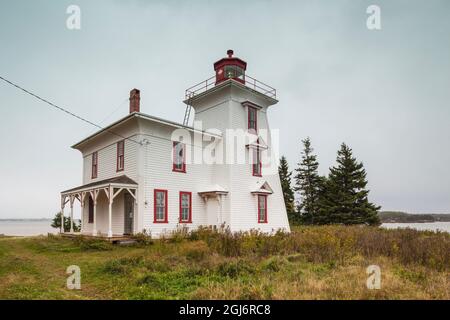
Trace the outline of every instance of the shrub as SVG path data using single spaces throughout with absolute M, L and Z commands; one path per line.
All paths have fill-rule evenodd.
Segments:
M 131 237 L 132 239 L 136 241 L 137 244 L 144 245 L 149 245 L 153 244 L 153 242 L 152 237 L 150 232 L 147 232 L 144 228 L 143 232 L 135 234 Z
M 93 239 L 82 237 L 78 237 L 74 239 L 74 243 L 79 247 L 81 251 L 105 251 L 112 250 L 113 248 L 112 244 L 104 240 Z
M 235 278 L 243 274 L 250 274 L 254 272 L 254 268 L 250 264 L 243 260 L 239 260 L 235 261 L 229 261 L 222 263 L 218 266 L 216 271 L 219 275 L 232 278 Z
M 204 259 L 210 252 L 208 245 L 203 241 L 197 241 L 186 244 L 182 249 L 184 253 L 189 260 L 200 261 Z
M 261 269 L 264 271 L 273 272 L 277 272 L 281 270 L 287 264 L 287 260 L 285 258 L 277 256 L 273 257 L 272 257 L 264 261 L 263 262 L 261 265 Z
M 134 257 L 129 257 L 107 261 L 104 265 L 103 270 L 111 274 L 125 274 L 129 272 L 132 267 L 135 267 L 143 264 L 144 258 L 141 256 L 136 256 Z

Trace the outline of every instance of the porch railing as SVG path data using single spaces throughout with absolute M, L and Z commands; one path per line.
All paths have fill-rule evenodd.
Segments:
M 276 99 L 276 89 L 248 75 L 244 75 L 242 80 L 244 81 L 244 85 L 247 87 L 265 95 L 271 98 Z M 185 98 L 189 99 L 208 90 L 216 85 L 216 77 L 214 76 L 207 79 L 185 90 Z

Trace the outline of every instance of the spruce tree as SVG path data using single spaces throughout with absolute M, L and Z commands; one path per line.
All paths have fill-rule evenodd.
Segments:
M 53 219 L 51 225 L 51 227 L 56 228 L 61 228 L 61 212 L 58 212 Z M 64 216 L 64 232 L 68 232 L 70 231 L 71 221 L 70 217 L 68 217 Z M 81 228 L 81 223 L 76 221 L 74 218 L 74 223 L 73 228 L 74 232 L 80 232 Z
M 344 142 L 337 154 L 337 166 L 330 168 L 330 173 L 321 193 L 319 215 L 322 223 L 357 224 L 364 224 L 375 225 L 380 224 L 377 211 L 381 208 L 368 201 L 368 196 L 369 190 L 366 189 L 367 184 L 366 173 L 362 163 L 357 161 L 352 154 L 352 150 Z
M 303 145 L 303 150 L 301 154 L 301 161 L 296 169 L 295 182 L 295 191 L 299 192 L 301 197 L 301 201 L 298 208 L 301 221 L 306 224 L 315 224 L 315 217 L 318 212 L 318 206 L 319 194 L 321 187 L 322 178 L 318 175 L 318 166 L 319 166 L 316 155 L 313 154 L 313 150 L 310 139 L 309 137 L 302 141 Z
M 285 204 L 288 215 L 292 215 L 295 211 L 294 200 L 294 193 L 291 186 L 291 177 L 292 173 L 289 169 L 288 163 L 284 155 L 283 157 L 282 155 L 278 169 L 282 190 Z

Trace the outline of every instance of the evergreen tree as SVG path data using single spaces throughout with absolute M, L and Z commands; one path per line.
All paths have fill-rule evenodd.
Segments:
M 51 227 L 59 229 L 61 229 L 61 212 L 58 212 L 53 219 L 51 225 Z M 70 232 L 70 227 L 71 221 L 70 217 L 68 217 L 64 216 L 64 232 Z M 81 229 L 81 224 L 74 219 L 74 224 L 73 228 L 74 232 L 79 232 Z
M 366 190 L 367 183 L 365 170 L 362 163 L 357 161 L 352 154 L 352 150 L 344 142 L 337 154 L 337 166 L 330 168 L 330 174 L 323 187 L 320 198 L 320 206 L 319 215 L 320 223 L 363 224 L 375 225 L 380 224 L 377 211 L 381 208 L 368 201 L 368 196 L 369 190 Z
M 289 169 L 287 160 L 286 160 L 285 156 L 281 156 L 280 163 L 278 169 L 284 200 L 286 208 L 288 215 L 292 215 L 295 211 L 294 198 L 294 194 L 293 190 L 291 186 L 291 177 L 292 173 Z
M 295 182 L 295 191 L 299 192 L 301 197 L 301 201 L 298 208 L 301 221 L 306 224 L 315 224 L 315 217 L 318 212 L 318 206 L 319 194 L 321 187 L 322 178 L 318 175 L 318 162 L 311 146 L 310 138 L 309 137 L 304 140 L 302 140 L 303 146 L 301 161 L 296 169 Z

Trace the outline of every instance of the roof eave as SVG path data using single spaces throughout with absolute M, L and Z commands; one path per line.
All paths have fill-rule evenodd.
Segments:
M 70 147 L 74 149 L 80 150 L 79 147 L 88 142 L 95 137 L 102 133 L 107 132 L 112 128 L 122 123 L 127 121 L 137 115 L 137 113 L 136 112 L 128 115 L 114 122 L 108 126 L 102 129 L 101 129 L 82 140 L 75 144 Z
M 201 133 L 213 137 L 222 139 L 222 136 L 207 131 L 203 131 L 193 128 L 195 127 L 186 126 L 182 124 L 168 120 L 152 116 L 142 113 L 134 112 L 118 120 L 105 128 L 98 131 L 79 142 L 71 146 L 71 148 L 79 150 L 82 145 L 88 142 L 100 134 L 110 131 L 114 127 L 120 125 L 134 117 L 135 117 L 167 125 L 178 128 L 183 128 L 193 132 Z

